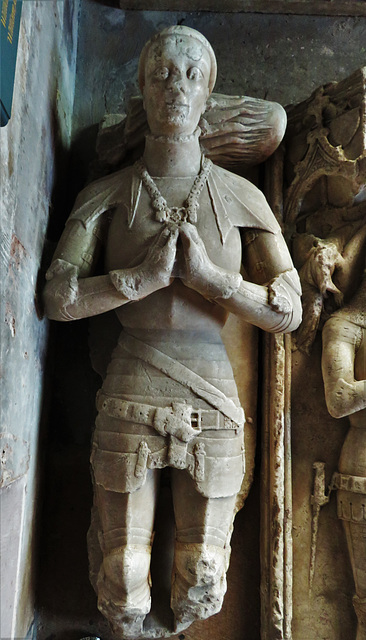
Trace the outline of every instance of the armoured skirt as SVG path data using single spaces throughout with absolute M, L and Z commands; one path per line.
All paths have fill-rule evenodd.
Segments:
M 199 493 L 208 498 L 228 497 L 237 494 L 241 488 L 245 467 L 243 418 L 240 425 L 218 408 L 216 402 L 207 400 L 207 393 L 201 393 L 199 388 L 209 385 L 212 397 L 216 395 L 226 399 L 240 415 L 241 409 L 232 369 L 224 346 L 219 336 L 213 337 L 201 332 L 177 331 L 170 333 L 152 330 L 138 337 L 138 350 L 133 349 L 135 338 L 122 331 L 118 344 L 114 350 L 104 383 L 97 396 L 98 415 L 93 439 L 91 460 L 95 482 L 111 492 L 130 493 L 138 490 L 145 482 L 147 469 L 177 468 L 190 474 Z M 172 378 L 169 368 L 160 364 L 166 357 L 180 366 L 180 380 Z M 195 380 L 195 391 L 188 382 L 192 374 Z M 145 349 L 149 352 L 145 358 Z M 183 378 L 185 371 L 187 380 Z

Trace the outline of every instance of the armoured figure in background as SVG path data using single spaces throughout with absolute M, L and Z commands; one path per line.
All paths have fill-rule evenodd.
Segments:
M 353 601 L 358 620 L 358 626 L 356 640 L 366 640 L 366 574 L 365 569 L 366 547 L 366 363 L 366 271 L 357 292 L 346 306 L 334 313 L 324 326 L 322 335 L 323 345 L 322 367 L 327 408 L 334 418 L 349 417 L 350 427 L 343 445 L 338 467 L 340 471 L 334 475 L 333 482 L 337 490 L 338 517 L 343 521 L 352 567 L 356 591 Z
M 248 181 L 216 166 L 202 156 L 197 126 L 216 79 L 216 60 L 209 42 L 199 33 L 186 27 L 171 27 L 154 36 L 143 48 L 139 66 L 139 80 L 150 131 L 143 156 L 135 165 L 94 182 L 79 195 L 48 272 L 45 296 L 47 312 L 51 319 L 67 321 L 115 310 L 123 328 L 97 400 L 98 414 L 93 441 L 92 461 L 95 503 L 99 518 L 98 533 L 103 559 L 94 583 L 100 608 L 119 637 L 149 637 L 144 621 L 151 608 L 149 574 L 154 519 L 160 469 L 170 467 L 176 531 L 171 597 L 176 629 L 163 629 L 154 635 L 167 635 L 187 628 L 194 620 L 206 618 L 220 611 L 225 591 L 235 504 L 244 473 L 244 418 L 230 364 L 220 334 L 229 312 L 238 314 L 251 323 L 269 332 L 293 331 L 301 320 L 300 289 L 298 278 L 279 227 L 261 192 Z M 100 249 L 104 248 L 104 275 L 94 275 Z M 247 279 L 240 274 L 242 257 Z

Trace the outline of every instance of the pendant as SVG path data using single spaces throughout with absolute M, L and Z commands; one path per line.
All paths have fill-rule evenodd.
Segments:
M 176 223 L 185 222 L 187 221 L 187 211 L 186 207 L 171 207 L 170 209 L 170 213 L 169 220 Z

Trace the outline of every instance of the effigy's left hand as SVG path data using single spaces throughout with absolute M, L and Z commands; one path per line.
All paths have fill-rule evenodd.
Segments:
M 196 227 L 190 223 L 183 223 L 179 228 L 184 254 L 185 271 L 181 278 L 186 286 L 196 291 L 205 297 L 210 299 L 221 298 L 228 298 L 238 289 L 242 279 L 240 274 L 230 272 L 214 264 L 211 260 L 208 255 L 203 241 L 200 237 Z

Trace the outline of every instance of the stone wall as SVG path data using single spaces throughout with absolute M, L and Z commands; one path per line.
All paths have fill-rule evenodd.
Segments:
M 125 11 L 87 0 L 83 0 L 82 5 L 74 118 L 74 132 L 96 123 L 107 113 L 125 112 L 130 97 L 139 93 L 136 73 L 139 53 L 147 39 L 156 31 L 172 24 L 181 23 L 200 30 L 213 45 L 218 61 L 218 76 L 215 90 L 222 93 L 241 94 L 278 101 L 283 105 L 298 102 L 308 97 L 315 88 L 324 83 L 339 80 L 366 63 L 366 51 L 364 41 L 365 17 L 335 18 L 323 16 L 267 15 L 240 13 Z
M 1 467 L 0 486 L 1 514 L 1 593 L 0 638 L 25 637 L 32 622 L 34 613 L 34 577 L 36 564 L 35 541 L 35 517 L 39 512 L 40 457 L 38 452 L 40 428 L 47 403 L 44 375 L 45 370 L 48 323 L 41 319 L 41 306 L 37 287 L 54 185 L 70 142 L 72 109 L 74 96 L 78 14 L 78 0 L 37 0 L 23 3 L 12 115 L 8 124 L 0 130 L 1 198 L 1 379 Z

